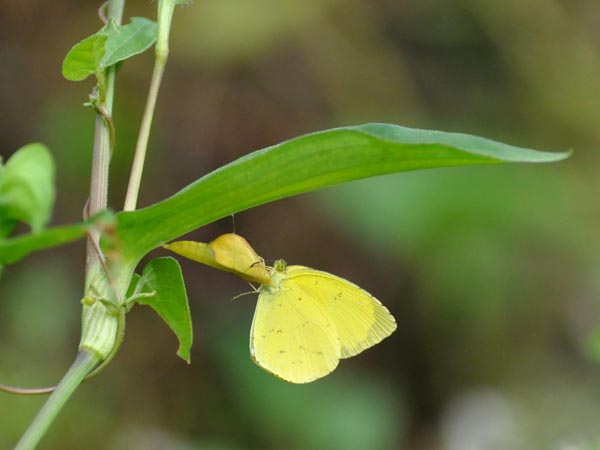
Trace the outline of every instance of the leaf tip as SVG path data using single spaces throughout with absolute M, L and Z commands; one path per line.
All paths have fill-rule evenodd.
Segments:
M 184 351 L 180 348 L 177 352 L 177 356 L 178 356 L 182 359 L 189 365 L 191 365 L 191 357 L 189 351 L 189 349 Z

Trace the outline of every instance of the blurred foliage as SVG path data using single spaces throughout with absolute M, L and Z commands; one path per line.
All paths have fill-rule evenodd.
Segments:
M 311 386 L 290 386 L 261 372 L 249 359 L 247 346 L 254 301 L 250 296 L 228 301 L 249 287 L 232 277 L 182 260 L 195 328 L 191 367 L 175 357 L 176 340 L 151 312 L 141 308 L 130 315 L 126 342 L 109 369 L 78 391 L 41 448 L 128 449 L 206 450 L 360 448 L 443 450 L 550 448 L 596 450 L 600 441 L 600 369 L 588 342 L 600 347 L 599 281 L 600 207 L 596 198 L 600 111 L 600 3 L 590 0 L 525 0 L 517 3 L 494 0 L 345 0 L 278 1 L 199 0 L 176 11 L 171 56 L 159 101 L 140 204 L 148 204 L 164 198 L 205 173 L 248 152 L 309 131 L 376 120 L 482 135 L 517 145 L 551 150 L 575 147 L 575 157 L 554 166 L 488 167 L 431 171 L 378 178 L 262 206 L 235 216 L 235 227 L 268 261 L 280 257 L 341 275 L 377 295 L 396 315 L 400 329 L 389 339 L 358 358 L 343 362 L 333 375 Z M 51 2 L 4 2 L 0 22 L 0 153 L 4 159 L 27 142 L 45 142 L 56 158 L 58 191 L 52 224 L 79 221 L 87 195 L 94 114 L 80 105 L 86 101 L 92 84 L 73 85 L 60 77 L 60 65 L 69 47 L 98 28 L 94 3 L 66 0 Z M 0 290 L 0 381 L 33 386 L 56 382 L 73 357 L 78 340 L 84 246 L 77 244 L 31 257 L 4 271 Z M 152 62 L 149 52 L 126 63 L 120 71 L 115 115 L 117 134 L 110 202 L 119 210 Z M 0 448 L 10 448 L 39 407 L 42 399 L 0 395 Z M 205 242 L 233 228 L 229 219 L 191 233 L 190 238 Z M 128 2 L 127 16 L 153 16 L 153 3 L 137 0 Z M 109 430 L 109 439 L 96 438 Z
M 29 225 L 33 233 L 39 232 L 48 221 L 53 208 L 55 195 L 54 178 L 54 166 L 52 156 L 44 145 L 37 143 L 32 143 L 23 147 L 13 154 L 11 158 L 4 163 L 0 157 L 0 198 L 2 199 L 0 207 L 0 237 L 5 238 L 11 233 L 17 222 L 21 221 Z

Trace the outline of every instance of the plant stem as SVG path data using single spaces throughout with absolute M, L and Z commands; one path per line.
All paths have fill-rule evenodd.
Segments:
M 108 15 L 108 19 L 114 19 L 117 24 L 121 24 L 122 20 L 123 12 L 124 10 L 125 0 L 109 0 Z
M 145 110 L 141 124 L 129 181 L 128 188 L 123 209 L 126 211 L 131 211 L 136 209 L 139 192 L 149 137 L 152 122 L 156 103 L 159 89 L 166 63 L 166 57 L 159 59 L 157 54 L 154 67 Z
M 124 206 L 124 211 L 131 211 L 136 209 L 150 131 L 159 89 L 162 79 L 167 61 L 169 52 L 169 47 L 168 43 L 171 24 L 174 8 L 182 0 L 159 0 L 157 16 L 158 28 L 157 40 L 155 48 L 155 61 L 145 109 L 141 124 L 126 196 Z
M 88 373 L 106 357 L 104 353 L 93 351 L 94 345 L 80 348 L 76 359 L 55 390 L 46 402 L 17 444 L 14 450 L 34 450 L 61 409 Z M 109 177 L 109 164 L 111 156 L 111 130 L 102 114 L 111 117 L 113 104 L 116 68 L 112 67 L 106 71 L 106 83 L 101 94 L 101 112 L 96 113 L 95 133 L 89 201 L 86 214 L 92 215 L 106 209 Z M 106 314 L 106 309 L 100 306 L 84 307 L 82 337 L 90 332 L 86 328 L 86 322 L 96 326 L 92 328 L 100 338 L 104 347 L 112 348 L 116 334 L 116 318 L 112 320 Z M 101 269 L 102 255 L 97 252 L 94 242 L 98 242 L 100 231 L 90 230 L 91 236 L 88 240 L 85 271 L 86 279 L 86 291 L 90 288 L 93 279 Z M 117 24 L 121 24 L 125 0 L 109 0 L 108 17 Z
M 103 95 L 102 113 L 96 112 L 95 135 L 92 162 L 92 169 L 90 187 L 90 194 L 87 214 L 93 215 L 107 208 L 109 172 L 109 165 L 111 156 L 112 132 L 103 116 L 104 113 L 108 118 L 112 115 L 116 69 L 113 65 L 107 69 L 105 91 Z M 99 240 L 99 231 L 92 231 L 93 235 L 88 239 L 87 248 L 86 271 L 86 278 L 93 266 L 100 263 L 99 258 L 92 241 L 94 239 Z M 109 0 L 108 18 L 117 24 L 121 24 L 125 0 Z M 86 284 L 90 281 L 86 279 Z
M 14 450 L 33 450 L 37 445 L 47 430 L 54 419 L 86 375 L 100 362 L 100 357 L 93 352 L 84 350 L 80 350 L 74 362 L 59 384 L 56 389 L 48 399 L 17 444 Z

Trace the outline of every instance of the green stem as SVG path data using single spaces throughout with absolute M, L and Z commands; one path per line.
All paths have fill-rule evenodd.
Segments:
M 15 450 L 33 450 L 47 431 L 52 422 L 78 386 L 89 372 L 101 362 L 109 354 L 117 335 L 117 318 L 109 315 L 104 307 L 99 304 L 83 308 L 82 340 L 78 356 L 53 393 L 48 399 L 15 448 Z M 91 215 L 106 209 L 111 151 L 111 131 L 103 115 L 111 116 L 113 104 L 116 68 L 112 67 L 106 71 L 106 83 L 101 94 L 101 112 L 96 113 L 96 120 L 89 202 L 87 212 Z M 87 292 L 97 279 L 98 273 L 102 271 L 101 260 L 103 256 L 97 252 L 93 242 L 98 242 L 100 231 L 90 230 L 91 236 L 88 240 L 86 260 L 86 284 L 85 291 Z M 125 0 L 109 0 L 108 16 L 117 24 L 121 24 Z M 114 297 L 112 290 L 104 290 Z
M 113 106 L 116 71 L 116 66 L 111 66 L 106 70 L 104 83 L 99 96 L 101 102 L 96 113 L 96 122 L 88 212 L 89 216 L 106 209 L 107 205 L 109 174 L 109 166 L 114 138 L 114 131 L 111 118 Z M 107 310 L 99 305 L 84 306 L 82 316 L 82 338 L 80 344 L 80 349 L 84 348 L 95 351 L 103 358 L 108 354 L 116 338 L 116 318 L 110 315 Z M 117 302 L 114 286 L 108 278 L 110 274 L 102 272 L 105 266 L 103 254 L 97 248 L 100 237 L 101 230 L 91 230 L 87 245 L 85 280 L 85 296 L 90 289 L 110 284 L 112 288 L 107 291 L 103 290 L 102 295 Z M 122 18 L 125 0 L 109 0 L 108 19 L 120 26 Z
M 48 399 L 17 444 L 14 450 L 33 450 L 42 438 L 52 422 L 67 401 L 84 378 L 100 361 L 100 357 L 93 352 L 84 350 L 80 350 L 74 362 L 53 393 Z
M 171 23 L 175 5 L 181 2 L 178 0 L 159 0 L 157 16 L 158 28 L 157 40 L 155 48 L 155 62 L 145 109 L 139 133 L 126 196 L 124 206 L 124 211 L 132 211 L 136 209 L 139 192 L 150 132 L 160 85 L 162 80 L 169 53 L 169 47 L 168 43 Z
M 102 96 L 101 110 L 96 113 L 95 131 L 89 201 L 87 214 L 91 216 L 107 208 L 109 173 L 109 165 L 112 151 L 111 146 L 114 140 L 114 130 L 108 125 L 106 117 L 110 120 L 113 107 L 116 67 L 112 66 L 106 70 L 106 78 L 105 91 Z M 89 286 L 89 279 L 88 275 L 92 267 L 100 263 L 99 256 L 95 250 L 92 240 L 99 241 L 100 231 L 92 231 L 87 246 L 86 275 L 86 281 Z M 125 0 L 109 0 L 109 20 L 114 20 L 117 25 L 121 23 Z
M 145 110 L 141 124 L 133 162 L 126 196 L 124 206 L 124 211 L 131 211 L 136 209 L 137 202 L 146 154 L 150 131 L 159 90 L 166 63 L 166 56 L 159 59 L 157 54 L 154 67 Z
M 123 12 L 124 10 L 125 0 L 109 0 L 108 16 L 109 20 L 112 19 L 118 24 L 121 24 L 122 20 Z

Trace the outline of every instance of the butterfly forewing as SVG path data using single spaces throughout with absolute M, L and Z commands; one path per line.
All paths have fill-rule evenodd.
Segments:
M 251 330 L 250 347 L 252 358 L 260 366 L 269 372 L 287 381 L 298 383 L 306 383 L 326 375 L 335 369 L 340 357 L 340 347 L 335 326 L 319 301 L 312 296 L 312 291 L 300 285 L 290 285 L 284 280 L 276 287 L 262 286 L 260 292 Z
M 325 313 L 337 330 L 342 358 L 351 357 L 376 344 L 391 334 L 396 328 L 395 320 L 388 310 L 375 298 L 367 292 L 351 282 L 331 274 L 300 266 L 287 266 L 287 283 L 297 287 L 303 287 L 308 292 L 312 292 L 313 301 L 319 303 Z

